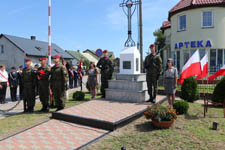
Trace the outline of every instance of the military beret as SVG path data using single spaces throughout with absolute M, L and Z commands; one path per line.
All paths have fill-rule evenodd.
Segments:
M 104 50 L 103 53 L 108 53 L 108 50 Z
M 26 58 L 25 61 L 26 62 L 32 61 L 32 59 Z
M 53 55 L 53 59 L 60 59 L 60 56 L 59 55 L 55 55 L 54 57 Z
M 12 71 L 13 70 L 17 69 L 15 67 L 11 67 Z
M 151 44 L 150 47 L 150 48 L 155 47 L 155 44 Z
M 47 57 L 42 57 L 38 60 L 42 61 L 43 60 L 47 60 Z

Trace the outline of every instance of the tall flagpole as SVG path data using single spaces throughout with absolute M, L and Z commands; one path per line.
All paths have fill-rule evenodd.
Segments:
M 48 11 L 48 58 L 49 56 L 48 60 L 50 61 L 48 63 L 51 67 L 51 0 L 49 0 Z

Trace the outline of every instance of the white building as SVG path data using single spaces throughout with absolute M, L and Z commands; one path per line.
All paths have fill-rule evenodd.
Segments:
M 225 62 L 225 0 L 182 0 L 169 11 L 169 16 L 168 21 L 164 22 L 161 28 L 163 30 L 166 37 L 166 44 L 170 45 L 170 49 L 164 52 L 165 59 L 169 57 L 173 57 L 177 66 L 180 71 L 183 66 L 196 49 L 200 50 L 201 59 L 207 52 L 209 56 L 209 61 L 210 73 L 214 72 L 220 68 Z

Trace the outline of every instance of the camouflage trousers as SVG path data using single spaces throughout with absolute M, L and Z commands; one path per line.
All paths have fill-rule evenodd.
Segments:
M 103 97 L 105 97 L 105 89 L 108 88 L 108 80 L 110 80 L 109 77 L 104 74 L 101 74 L 101 92 Z
M 51 87 L 53 95 L 54 100 L 57 108 L 62 109 L 65 107 L 65 100 L 66 102 L 65 95 L 66 93 L 64 85 L 61 84 L 61 82 L 57 82 L 55 81 L 53 85 Z
M 23 89 L 24 95 L 24 101 L 23 99 L 24 103 L 24 111 L 28 111 L 27 110 L 29 111 L 34 109 L 35 103 L 35 89 L 32 84 L 26 84 L 25 82 L 24 87 L 24 91 Z
M 47 83 L 39 83 L 39 93 L 40 97 L 39 95 L 40 99 L 41 103 L 42 103 L 42 107 L 45 109 L 47 109 L 49 106 L 49 86 L 48 81 L 44 81 Z
M 158 88 L 158 75 L 154 74 L 150 73 L 152 74 L 148 74 L 148 72 L 146 78 L 147 81 L 148 93 L 151 99 L 153 99 L 151 98 L 155 99 L 158 91 L 157 86 Z

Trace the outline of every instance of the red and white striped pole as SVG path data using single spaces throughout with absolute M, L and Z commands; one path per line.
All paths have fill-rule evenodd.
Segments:
M 51 66 L 51 0 L 49 0 L 48 13 L 48 54 L 49 60 L 48 58 L 49 62 L 48 64 Z

